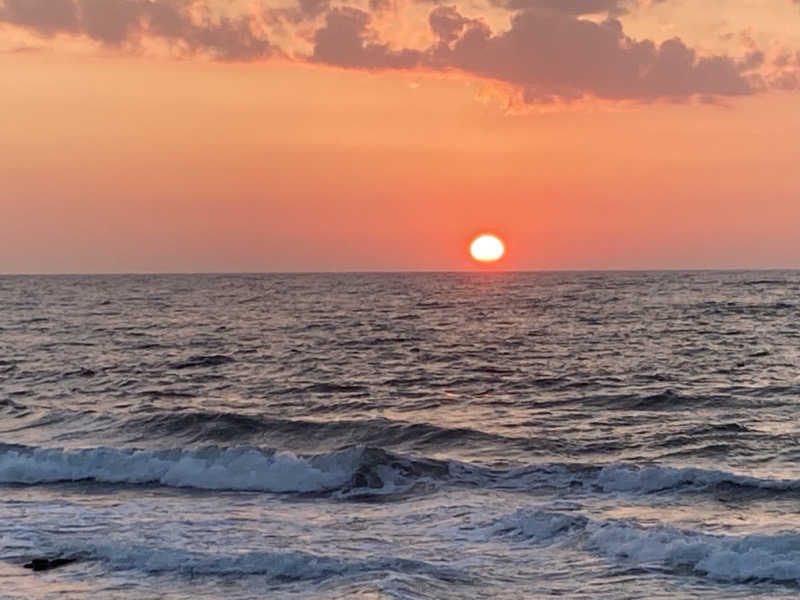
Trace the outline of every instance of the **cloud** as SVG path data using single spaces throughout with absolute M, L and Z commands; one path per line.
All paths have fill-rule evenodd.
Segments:
M 774 58 L 771 65 L 772 69 L 767 76 L 770 87 L 780 90 L 787 91 L 794 91 L 800 89 L 800 52 L 791 53 L 789 52 L 783 52 Z
M 351 69 L 384 70 L 424 69 L 430 71 L 463 73 L 512 85 L 528 103 L 569 101 L 586 97 L 634 101 L 706 99 L 754 94 L 770 87 L 785 89 L 797 87 L 797 66 L 768 66 L 763 53 L 752 43 L 743 58 L 701 54 L 677 37 L 660 42 L 630 37 L 617 17 L 630 10 L 667 0 L 485 0 L 510 12 L 510 25 L 504 30 L 493 30 L 483 19 L 464 16 L 456 6 L 438 5 L 431 8 L 425 25 L 434 41 L 427 47 L 403 47 L 382 39 L 373 18 L 392 8 L 403 4 L 388 0 L 362 0 L 361 7 L 332 5 L 331 0 L 295 0 L 294 6 L 278 8 L 262 7 L 261 14 L 249 13 L 233 18 L 210 18 L 212 0 L 0 0 L 0 22 L 26 28 L 44 36 L 63 34 L 82 35 L 110 47 L 135 48 L 147 37 L 162 39 L 184 52 L 207 54 L 219 60 L 257 60 L 291 53 L 299 60 Z M 263 32 L 261 18 L 272 25 L 286 43 L 286 53 L 270 43 Z
M 438 38 L 444 44 L 449 44 L 457 40 L 462 34 L 465 28 L 469 26 L 482 27 L 482 23 L 480 21 L 463 17 L 457 10 L 455 6 L 443 6 L 437 8 L 430 13 L 429 18 L 430 29 Z
M 507 31 L 495 33 L 482 21 L 463 17 L 454 6 L 439 6 L 430 13 L 429 25 L 437 40 L 428 50 L 393 49 L 377 41 L 369 26 L 369 15 L 357 9 L 334 9 L 328 15 L 325 25 L 316 32 L 312 60 L 352 68 L 387 69 L 422 67 L 442 71 L 458 71 L 512 84 L 520 88 L 528 102 L 551 102 L 556 99 L 572 100 L 587 96 L 619 100 L 687 99 L 693 96 L 735 96 L 756 93 L 760 82 L 751 72 L 764 59 L 753 53 L 741 62 L 722 55 L 700 56 L 677 37 L 658 44 L 648 40 L 635 40 L 625 35 L 621 22 L 613 18 L 598 22 L 577 18 L 576 11 L 615 4 L 606 0 L 567 0 L 561 11 L 524 10 L 515 14 Z
M 266 7 L 264 10 L 265 17 L 274 25 L 279 25 L 284 21 L 296 25 L 308 21 L 312 21 L 321 15 L 325 14 L 330 8 L 330 0 L 297 0 L 295 5 L 287 7 Z
M 243 16 L 236 19 L 194 20 L 191 14 L 194 3 L 189 0 L 5 0 L 0 7 L 0 22 L 20 26 L 46 36 L 62 33 L 84 35 L 91 39 L 110 46 L 136 44 L 143 36 L 153 36 L 177 45 L 187 52 L 206 52 L 221 60 L 249 60 L 268 57 L 276 53 L 276 49 L 263 37 L 255 34 L 255 24 L 250 16 Z
M 79 29 L 79 23 L 73 0 L 6 0 L 0 8 L 0 20 L 13 24 L 34 29 L 45 35 L 51 35 L 62 32 L 77 33 Z
M 420 65 L 423 56 L 419 51 L 411 49 L 392 50 L 388 45 L 377 42 L 376 37 L 369 29 L 370 15 L 364 11 L 350 7 L 334 8 L 327 14 L 324 26 L 317 30 L 314 36 L 314 49 L 310 61 L 352 68 L 383 69 L 409 69 Z

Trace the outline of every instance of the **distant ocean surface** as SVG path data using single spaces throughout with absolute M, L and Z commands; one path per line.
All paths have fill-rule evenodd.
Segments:
M 0 277 L 0 599 L 280 599 L 797 598 L 800 583 L 800 272 L 719 272 L 356 274 Z M 76 559 L 70 564 L 38 573 L 22 566 L 36 558 Z

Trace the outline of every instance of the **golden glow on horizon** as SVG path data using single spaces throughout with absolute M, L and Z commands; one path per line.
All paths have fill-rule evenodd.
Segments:
M 505 246 L 501 240 L 496 236 L 492 234 L 482 234 L 473 240 L 470 246 L 470 254 L 475 260 L 483 263 L 494 262 L 502 258 L 505 253 Z

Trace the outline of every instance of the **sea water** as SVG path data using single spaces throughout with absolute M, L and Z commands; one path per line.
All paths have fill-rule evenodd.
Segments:
M 0 597 L 78 599 L 421 598 L 795 598 L 800 589 L 800 272 L 491 273 L 0 277 Z M 45 572 L 22 567 L 35 558 L 70 558 L 75 562 Z

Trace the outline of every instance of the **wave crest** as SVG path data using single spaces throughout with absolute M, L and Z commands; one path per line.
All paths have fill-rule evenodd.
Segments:
M 416 461 L 373 448 L 355 447 L 338 452 L 304 457 L 289 452 L 251 447 L 160 450 L 93 448 L 78 450 L 49 449 L 24 446 L 0 446 L 0 483 L 33 484 L 87 480 L 108 483 L 147 484 L 215 490 L 229 490 L 301 493 L 339 491 L 348 492 L 361 488 L 388 493 L 400 491 L 426 477 L 447 474 L 447 464 L 429 460 Z
M 772 535 L 718 535 L 664 526 L 646 527 L 629 520 L 592 520 L 581 516 L 545 511 L 520 510 L 493 523 L 485 530 L 492 536 L 512 537 L 517 544 L 521 539 L 539 545 L 562 543 L 605 556 L 608 560 L 640 566 L 662 566 L 678 572 L 686 571 L 718 581 L 733 582 L 767 581 L 777 583 L 800 583 L 800 533 L 780 533 Z
M 694 467 L 680 468 L 658 465 L 610 464 L 605 466 L 585 464 L 538 464 L 502 469 L 494 469 L 476 464 L 406 456 L 371 446 L 355 446 L 331 452 L 309 455 L 253 446 L 186 448 L 163 450 L 121 449 L 100 447 L 75 450 L 0 444 L 0 483 L 29 485 L 86 480 L 114 484 L 149 484 L 212 490 L 255 491 L 281 493 L 339 493 L 347 496 L 406 493 L 414 489 L 425 491 L 431 486 L 450 485 L 521 491 L 549 488 L 569 488 L 581 492 L 617 494 L 704 493 L 723 488 L 730 492 L 739 491 L 742 498 L 800 493 L 800 480 L 762 478 Z

